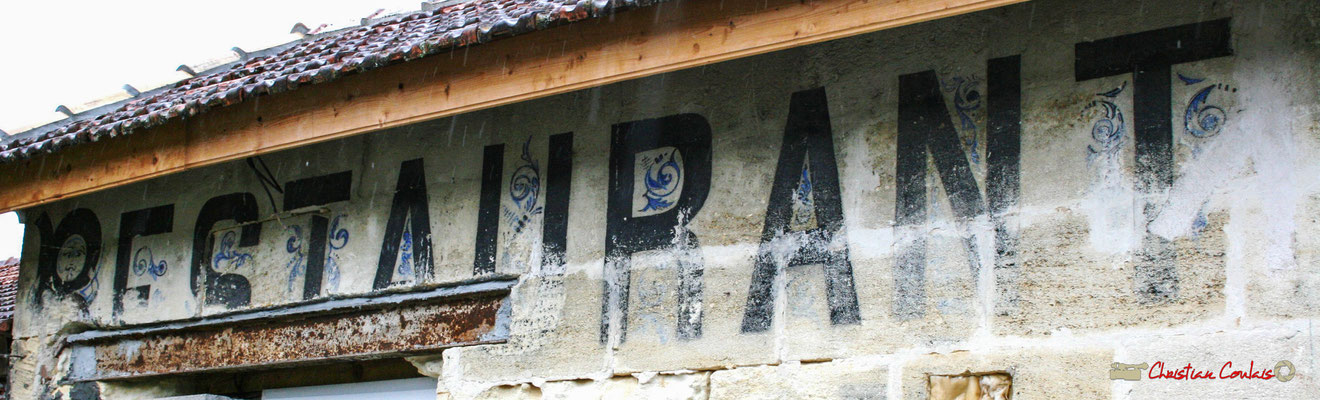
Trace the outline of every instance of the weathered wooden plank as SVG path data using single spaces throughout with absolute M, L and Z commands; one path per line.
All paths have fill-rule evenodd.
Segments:
M 20 163 L 0 166 L 0 211 L 18 209 L 183 170 L 391 127 L 672 71 L 1025 1 L 1019 0 L 728 0 L 720 1 L 677 1 L 623 13 L 608 19 L 584 21 L 433 56 L 290 92 L 261 98 L 192 118 L 183 126 L 172 124 L 123 138 L 116 138 Z

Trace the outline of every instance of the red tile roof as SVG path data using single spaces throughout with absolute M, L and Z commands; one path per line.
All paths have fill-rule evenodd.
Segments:
M 12 317 L 14 312 L 17 293 L 19 270 L 19 258 L 10 258 L 0 262 L 0 332 L 9 332 L 12 327 Z
M 147 93 L 99 116 L 61 121 L 53 127 L 0 144 L 0 163 L 12 162 L 58 151 L 70 146 L 128 134 L 176 119 L 191 117 L 213 108 L 237 104 L 262 95 L 293 90 L 302 86 L 329 81 L 347 75 L 419 58 L 453 48 L 484 43 L 496 38 L 538 30 L 561 24 L 607 15 L 620 10 L 654 4 L 665 0 L 474 0 L 429 11 L 418 11 L 395 17 L 371 25 L 312 36 L 268 55 L 243 60 L 229 68 L 200 75 L 177 83 L 172 87 Z

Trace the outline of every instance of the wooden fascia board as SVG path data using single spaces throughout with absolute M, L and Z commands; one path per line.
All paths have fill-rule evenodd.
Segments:
M 677 0 L 604 18 L 583 21 L 420 59 L 276 95 L 266 96 L 124 137 L 106 139 L 17 163 L 0 165 L 0 211 L 20 209 L 188 169 L 372 131 L 698 66 L 1026 1 L 1022 0 L 734 0 L 712 1 Z

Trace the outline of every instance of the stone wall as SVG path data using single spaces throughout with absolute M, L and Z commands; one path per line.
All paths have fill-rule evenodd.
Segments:
M 206 167 L 25 210 L 27 225 L 11 382 L 16 398 L 149 397 L 179 393 L 176 382 L 61 384 L 72 363 L 62 338 L 83 330 L 154 324 L 319 299 L 464 282 L 491 275 L 514 275 L 507 343 L 453 348 L 412 362 L 440 380 L 439 398 L 930 398 L 930 377 L 1007 374 L 1014 399 L 1095 398 L 1318 397 L 1312 321 L 1320 303 L 1320 162 L 1320 73 L 1320 5 L 1304 1 L 1083 2 L 1043 0 L 601 87 L 271 154 L 254 161 Z M 1187 366 L 1225 378 L 1236 370 L 1261 372 L 1287 360 L 1295 379 L 1151 379 Z M 1149 364 L 1137 382 L 1110 378 L 1114 363 Z

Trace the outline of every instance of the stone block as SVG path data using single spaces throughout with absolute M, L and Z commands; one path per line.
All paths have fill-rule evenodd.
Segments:
M 932 354 L 917 356 L 902 363 L 902 400 L 922 400 L 933 399 L 929 384 L 931 375 L 952 376 L 994 372 L 1004 373 L 1012 377 L 1012 399 L 1019 400 L 1071 398 L 1080 399 L 1110 398 L 1110 381 L 1107 374 L 1113 355 L 1112 349 L 1101 347 L 1053 347 L 1017 350 L 1012 349 L 977 351 L 959 351 L 947 354 Z
M 1246 278 L 1244 298 L 1245 312 L 1253 317 L 1272 318 L 1313 318 L 1320 314 L 1320 195 L 1312 195 L 1300 204 L 1292 226 L 1297 230 L 1291 238 L 1270 233 L 1280 229 L 1279 224 L 1269 224 L 1268 214 L 1274 213 L 1259 206 L 1243 213 L 1244 224 L 1234 226 L 1245 239 L 1241 251 L 1240 263 Z M 1270 243 L 1271 239 L 1285 241 L 1282 243 Z
M 889 375 L 887 365 L 853 361 L 831 361 L 815 363 L 788 363 L 777 365 L 746 367 L 717 371 L 711 374 L 711 399 L 888 399 L 887 386 Z
M 1299 399 L 1320 397 L 1320 381 L 1316 377 L 1312 349 L 1319 343 L 1310 333 L 1310 324 L 1305 321 L 1292 321 L 1284 323 L 1271 323 L 1229 331 L 1219 331 L 1196 334 L 1130 335 L 1117 342 L 1115 361 L 1130 364 L 1148 364 L 1150 368 L 1142 371 L 1139 381 L 1116 380 L 1114 384 L 1115 399 L 1167 398 L 1172 399 L 1245 398 Z M 1257 372 L 1273 370 L 1280 361 L 1288 361 L 1296 368 L 1294 377 L 1286 382 L 1275 379 L 1227 379 L 1234 371 Z M 1200 375 L 1208 373 L 1215 379 L 1149 379 L 1153 376 L 1176 374 L 1189 366 Z
M 649 373 L 632 376 L 616 376 L 600 380 L 584 379 L 529 383 L 507 384 L 486 388 L 469 398 L 480 399 L 646 399 L 662 400 L 703 399 L 708 398 L 710 372 L 684 372 L 680 373 Z M 447 393 L 441 395 L 456 399 L 468 397 Z
M 700 296 L 700 336 L 685 338 L 678 332 L 679 272 L 672 254 L 660 251 L 638 253 L 633 256 L 626 335 L 613 350 L 613 373 L 626 373 L 680 369 L 701 370 L 770 363 L 776 360 L 774 343 L 759 335 L 744 334 L 741 330 L 755 246 L 714 246 L 701 249 L 704 267 L 701 277 L 703 286 Z
M 993 329 L 996 334 L 1037 336 L 1049 335 L 1061 329 L 1096 332 L 1116 328 L 1150 328 L 1169 327 L 1222 315 L 1225 306 L 1226 252 L 1227 243 L 1224 226 L 1228 218 L 1227 213 L 1213 213 L 1207 216 L 1208 221 L 1198 235 L 1179 238 L 1171 242 L 1174 252 L 1174 278 L 1165 282 L 1176 288 L 1176 294 L 1166 301 L 1147 302 L 1138 292 L 1136 263 L 1138 250 L 1116 253 L 1098 251 L 1088 245 L 1088 234 L 1094 229 L 1083 216 L 1061 207 L 1056 213 L 1034 217 L 1035 222 L 1023 228 L 1019 251 L 1021 263 L 1019 287 L 1020 300 L 1016 309 L 995 319 Z
M 854 253 L 853 266 L 861 320 L 855 324 L 835 324 L 831 321 L 826 292 L 826 280 L 820 264 L 786 268 L 783 278 L 783 290 L 778 299 L 781 304 L 776 319 L 780 325 L 775 332 L 782 347 L 781 354 L 784 360 L 812 360 L 842 358 L 860 354 L 888 354 L 903 348 L 932 346 L 962 342 L 970 337 L 980 323 L 976 312 L 975 279 L 970 274 L 966 257 L 929 257 L 926 271 L 926 299 L 922 314 L 914 318 L 904 318 L 894 314 L 895 291 L 893 258 L 869 257 Z M 932 250 L 952 248 L 964 255 L 961 240 L 953 238 L 936 238 L 927 242 Z
M 569 379 L 607 373 L 607 348 L 599 342 L 600 281 L 580 271 L 562 276 L 526 276 L 514 289 L 510 297 L 512 309 L 509 340 L 505 344 L 486 345 L 446 349 L 443 354 L 444 382 L 486 382 L 521 381 L 533 379 Z

